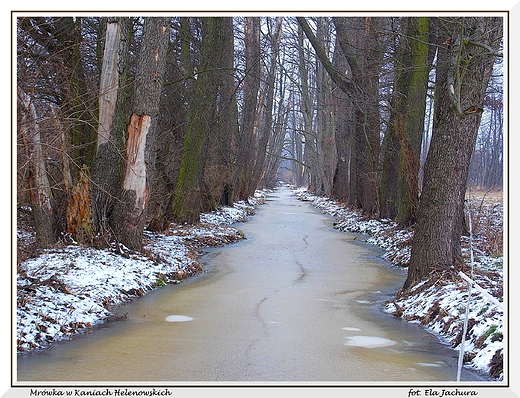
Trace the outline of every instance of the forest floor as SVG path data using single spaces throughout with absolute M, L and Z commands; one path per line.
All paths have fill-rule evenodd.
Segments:
M 161 234 L 146 232 L 144 251 L 137 253 L 115 244 L 105 249 L 96 249 L 71 242 L 40 251 L 33 251 L 34 234 L 27 213 L 18 219 L 17 239 L 18 247 L 16 311 L 17 351 L 22 352 L 48 348 L 53 342 L 68 339 L 79 333 L 90 333 L 95 326 L 115 317 L 111 310 L 123 303 L 145 294 L 152 289 L 172 283 L 179 283 L 185 278 L 204 271 L 198 260 L 203 247 L 223 245 L 245 239 L 235 223 L 247 221 L 255 212 L 255 207 L 263 203 L 266 192 L 257 191 L 255 197 L 201 216 L 201 222 L 196 225 L 182 225 L 172 224 L 167 232 Z M 385 311 L 408 321 L 417 323 L 436 333 L 447 343 L 455 347 L 460 344 L 462 333 L 462 316 L 465 311 L 468 293 L 468 284 L 457 277 L 436 279 L 417 285 L 406 295 L 396 295 L 395 300 L 387 303 Z M 479 195 L 468 200 L 472 208 L 474 229 L 473 248 L 475 255 L 474 279 L 493 296 L 501 300 L 503 293 L 502 221 L 503 208 L 501 198 Z M 409 259 L 412 230 L 400 230 L 397 225 L 389 220 L 367 219 L 349 206 L 324 198 L 315 196 L 304 190 L 295 190 L 295 195 L 336 218 L 334 226 L 337 230 L 365 234 L 367 242 L 382 247 L 385 252 L 384 257 L 396 266 L 404 266 Z M 503 379 L 502 363 L 504 340 L 503 311 L 474 289 L 472 295 L 465 355 L 466 365 L 487 373 L 499 380 Z M 463 237 L 464 252 L 469 256 L 469 238 Z

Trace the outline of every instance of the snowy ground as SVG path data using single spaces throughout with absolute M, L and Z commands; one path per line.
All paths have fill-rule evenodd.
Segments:
M 468 300 L 468 283 L 458 276 L 447 275 L 417 285 L 407 294 L 397 294 L 395 299 L 387 304 L 386 311 L 410 322 L 416 323 L 439 335 L 442 340 L 459 350 L 461 346 L 464 317 Z M 502 248 L 503 212 L 502 203 L 471 196 L 468 199 L 474 233 L 472 241 L 467 237 L 462 238 L 463 253 L 469 264 L 471 258 L 470 245 L 473 249 L 474 280 L 492 296 L 500 302 L 503 296 L 503 258 L 501 254 Z M 504 327 L 503 310 L 473 287 L 470 299 L 467 335 L 464 347 L 464 356 L 465 366 L 474 368 L 484 372 L 497 380 L 503 380 L 503 369 Z M 410 257 L 410 244 L 413 234 L 413 230 L 400 230 L 398 225 L 390 220 L 365 218 L 356 210 L 337 202 L 310 194 L 305 189 L 296 190 L 296 194 L 301 200 L 308 201 L 323 212 L 335 217 L 334 229 L 367 235 L 367 242 L 379 246 L 385 250 L 384 257 L 396 266 L 406 266 Z
M 245 221 L 254 213 L 255 206 L 263 202 L 264 193 L 259 192 L 247 202 L 240 202 L 231 207 L 226 207 L 214 212 L 203 214 L 198 225 L 171 225 L 167 234 L 145 233 L 145 247 L 142 253 L 133 252 L 123 247 L 115 246 L 101 250 L 74 244 L 46 250 L 36 257 L 30 258 L 18 264 L 17 291 L 17 348 L 19 352 L 44 348 L 52 342 L 69 338 L 78 333 L 89 333 L 92 327 L 114 317 L 111 309 L 136 297 L 141 296 L 151 289 L 171 283 L 179 283 L 185 278 L 202 271 L 197 259 L 197 250 L 205 246 L 223 245 L 243 239 L 244 235 L 230 224 Z M 18 235 L 19 244 L 33 240 L 33 234 L 19 229 Z
M 202 270 L 197 260 L 197 251 L 204 246 L 220 245 L 237 241 L 244 238 L 241 232 L 230 225 L 248 219 L 254 212 L 255 206 L 263 202 L 264 193 L 258 192 L 255 198 L 202 216 L 199 225 L 172 225 L 166 234 L 146 233 L 144 253 L 136 253 L 119 246 L 101 250 L 75 245 L 67 245 L 47 250 L 18 264 L 17 293 L 17 348 L 19 352 L 45 348 L 52 342 L 69 338 L 78 333 L 89 333 L 94 326 L 114 317 L 111 308 L 142 295 L 152 289 L 170 283 L 176 283 Z M 465 311 L 469 286 L 460 279 L 444 278 L 416 286 L 410 294 L 397 298 L 386 306 L 386 311 L 427 328 L 437 333 L 449 344 L 455 347 L 460 345 L 463 315 Z M 503 312 L 473 288 L 465 353 L 466 365 L 491 374 L 498 379 L 502 379 L 503 325 Z M 398 229 L 396 224 L 388 220 L 366 219 L 349 207 L 324 198 L 314 196 L 303 190 L 295 190 L 296 195 L 336 218 L 335 226 L 338 230 L 361 233 L 368 236 L 367 241 L 385 249 L 385 257 L 395 265 L 405 266 L 409 258 L 409 247 L 412 231 Z M 475 267 L 475 278 L 492 296 L 502 299 L 502 256 L 491 256 L 498 243 L 482 234 L 474 237 Z M 489 206 L 478 202 L 479 212 L 475 212 L 475 224 L 489 236 L 502 229 L 502 207 L 496 204 Z M 30 230 L 23 230 L 20 223 L 18 233 L 19 246 L 35 239 Z M 465 238 L 463 245 L 467 254 L 469 243 Z

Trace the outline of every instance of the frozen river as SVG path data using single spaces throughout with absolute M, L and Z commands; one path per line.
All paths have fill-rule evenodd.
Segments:
M 239 382 L 281 383 L 286 382 L 344 384 L 362 382 L 455 381 L 456 375 L 457 353 L 439 342 L 436 337 L 415 325 L 411 325 L 382 312 L 382 303 L 392 295 L 404 281 L 405 273 L 380 259 L 378 250 L 363 243 L 357 236 L 336 231 L 331 226 L 333 220 L 306 203 L 298 201 L 287 188 L 271 195 L 250 222 L 239 225 L 248 239 L 239 243 L 211 250 L 204 257 L 207 271 L 180 284 L 161 288 L 119 309 L 120 314 L 127 314 L 127 320 L 110 322 L 88 335 L 55 345 L 53 349 L 18 357 L 18 381 L 77 381 L 126 382 L 151 381 L 169 384 L 180 382 L 234 383 Z M 478 375 L 464 370 L 462 380 L 478 380 Z

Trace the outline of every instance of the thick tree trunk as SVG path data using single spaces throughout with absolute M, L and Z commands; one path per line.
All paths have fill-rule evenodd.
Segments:
M 418 207 L 419 185 L 418 181 L 423 130 L 429 69 L 428 56 L 429 18 L 405 18 L 402 22 L 405 35 L 399 39 L 399 52 L 392 102 L 392 113 L 389 126 L 385 140 L 385 153 L 383 165 L 380 194 L 381 201 L 380 212 L 381 217 L 394 218 L 402 225 L 409 225 L 415 221 Z
M 149 186 L 152 176 L 155 158 L 155 133 L 160 95 L 162 89 L 165 66 L 167 46 L 169 42 L 170 24 L 169 18 L 150 17 L 145 19 L 142 41 L 134 87 L 133 108 L 127 128 L 126 155 L 126 164 L 122 182 L 122 188 L 120 198 L 116 203 L 112 219 L 117 240 L 130 249 L 137 250 L 142 249 L 142 238 L 147 210 L 149 195 Z
M 406 109 L 404 113 L 404 122 L 403 129 L 398 123 L 396 130 L 400 143 L 399 168 L 397 186 L 398 207 L 397 212 L 397 221 L 402 225 L 409 225 L 414 222 L 417 215 L 419 195 L 419 170 L 426 105 L 426 100 L 429 72 L 428 55 L 429 51 L 427 43 L 429 35 L 429 17 L 410 18 L 409 22 L 408 37 L 412 38 L 410 42 L 410 58 L 408 62 L 410 66 L 407 79 Z
M 435 112 L 432 138 L 424 172 L 424 183 L 413 241 L 408 276 L 404 286 L 405 290 L 432 273 L 445 272 L 451 269 L 458 270 L 463 266 L 460 240 L 463 224 L 465 192 L 471 155 L 475 146 L 487 84 L 491 75 L 495 56 L 494 52 L 498 49 L 502 35 L 502 18 L 471 17 L 451 20 L 447 25 L 446 37 L 451 37 L 450 43 L 439 49 L 436 86 Z
M 237 131 L 237 114 L 234 90 L 232 59 L 232 20 L 228 18 L 205 18 L 204 23 L 200 67 L 197 80 L 194 84 L 195 89 L 188 127 L 184 140 L 184 149 L 174 196 L 171 205 L 175 219 L 179 222 L 195 223 L 199 221 L 201 211 L 214 209 L 220 203 L 230 204 L 233 191 L 231 168 L 231 142 L 233 133 Z
M 211 46 L 214 52 L 212 71 L 210 75 L 215 92 L 214 99 L 216 103 L 212 105 L 215 109 L 214 113 L 215 125 L 212 131 L 208 131 L 207 152 L 207 159 L 204 180 L 206 189 L 208 189 L 210 202 L 202 207 L 212 210 L 221 205 L 232 205 L 234 198 L 234 188 L 232 143 L 233 139 L 238 133 L 238 113 L 236 97 L 236 89 L 234 75 L 234 53 L 233 18 L 217 18 L 215 22 L 214 32 L 210 33 L 214 40 Z
M 377 188 L 378 184 L 379 132 L 380 124 L 378 96 L 379 92 L 379 77 L 382 55 L 379 47 L 377 22 L 377 18 L 350 18 L 336 17 L 334 21 L 337 33 L 337 40 L 349 64 L 347 71 L 338 76 L 338 71 L 332 67 L 324 56 L 320 56 L 325 68 L 331 77 L 338 85 L 353 101 L 355 109 L 354 115 L 352 145 L 352 154 L 350 160 L 349 198 L 352 204 L 362 209 L 364 213 L 373 214 L 378 210 L 378 199 Z
M 99 120 L 96 150 L 91 173 L 92 179 L 92 186 L 91 190 L 93 214 L 94 230 L 100 244 L 108 244 L 112 235 L 109 219 L 119 191 L 124 167 L 124 136 L 128 117 L 126 109 L 126 104 L 130 86 L 127 75 L 128 63 L 128 52 L 132 30 L 131 20 L 127 18 L 119 18 L 107 21 L 104 45 L 104 52 L 100 79 L 99 100 Z

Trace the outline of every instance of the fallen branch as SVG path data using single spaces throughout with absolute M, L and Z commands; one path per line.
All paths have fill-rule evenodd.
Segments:
M 20 290 L 33 290 L 35 286 L 40 286 L 44 285 L 49 286 L 66 294 L 74 295 L 74 293 L 68 288 L 64 282 L 57 278 L 56 273 L 49 278 L 42 281 L 36 278 L 26 275 L 22 275 L 27 279 L 33 283 L 25 285 L 20 286 L 16 287 Z

